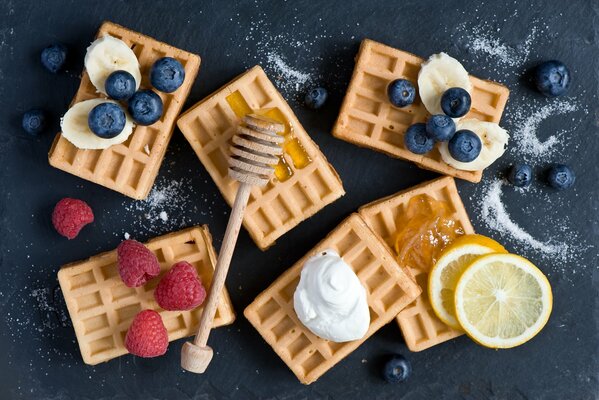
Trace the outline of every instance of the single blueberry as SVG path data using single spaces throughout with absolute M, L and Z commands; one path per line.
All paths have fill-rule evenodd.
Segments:
M 553 164 L 549 169 L 547 173 L 547 180 L 550 186 L 557 189 L 566 189 L 570 187 L 575 183 L 576 177 L 574 172 L 571 168 L 566 165 L 560 164 Z
M 126 121 L 126 117 L 124 112 L 121 107 L 117 104 L 109 102 L 105 102 L 94 107 L 90 112 L 88 116 L 88 124 L 91 131 L 99 137 L 105 139 L 113 138 L 119 135 L 124 129 Z
M 531 166 L 527 164 L 514 164 L 510 169 L 508 175 L 508 179 L 510 183 L 517 187 L 524 187 L 529 186 L 532 181 L 533 177 L 533 172 Z
M 118 70 L 111 73 L 107 78 L 105 82 L 105 90 L 109 97 L 115 100 L 125 100 L 131 97 L 136 92 L 136 82 L 134 77 L 129 72 L 122 70 Z
M 185 71 L 181 63 L 177 60 L 171 57 L 165 57 L 157 60 L 153 65 L 150 72 L 150 80 L 153 87 L 160 91 L 168 93 L 174 92 L 176 90 L 182 85 L 185 78 Z
M 306 93 L 304 101 L 307 107 L 313 109 L 317 109 L 322 107 L 326 101 L 328 97 L 328 93 L 326 89 L 321 87 L 317 87 L 311 89 Z
M 413 103 L 415 99 L 416 93 L 415 89 L 413 85 L 409 80 L 403 79 L 398 79 L 393 81 L 388 85 L 387 90 L 387 94 L 390 102 L 393 106 L 398 107 L 405 107 Z
M 566 93 L 571 82 L 569 69 L 561 62 L 556 60 L 551 60 L 542 63 L 534 69 L 534 82 L 538 90 L 544 95 L 548 97 L 555 97 L 560 96 Z
M 37 135 L 43 132 L 46 126 L 46 115 L 44 111 L 40 109 L 31 109 L 23 114 L 22 121 L 22 127 L 28 134 L 33 135 Z
M 436 141 L 448 141 L 452 138 L 456 131 L 456 127 L 453 119 L 446 115 L 438 114 L 439 115 L 434 115 L 429 118 L 426 124 L 426 130 L 429 136 L 433 138 Z
M 417 123 L 410 126 L 404 136 L 404 143 L 407 149 L 413 153 L 418 154 L 424 154 L 432 150 L 435 142 L 426 132 L 426 124 L 422 123 Z
M 471 96 L 465 89 L 458 87 L 448 89 L 444 92 L 441 98 L 441 108 L 446 115 L 453 118 L 459 118 L 467 114 L 471 106 Z
M 448 149 L 451 156 L 457 161 L 466 163 L 475 160 L 480 154 L 482 147 L 481 139 L 472 131 L 464 129 L 456 132 L 448 144 Z
M 67 48 L 62 44 L 53 44 L 43 49 L 41 53 L 41 62 L 44 67 L 51 72 L 54 73 L 58 72 L 64 65 L 67 55 Z
M 163 108 L 163 103 L 159 95 L 151 90 L 139 90 L 128 101 L 128 111 L 135 122 L 140 125 L 150 125 L 161 119 Z
M 392 355 L 386 362 L 383 368 L 383 377 L 387 382 L 392 383 L 400 383 L 406 381 L 410 376 L 412 371 L 412 367 L 410 362 L 406 358 L 401 355 Z

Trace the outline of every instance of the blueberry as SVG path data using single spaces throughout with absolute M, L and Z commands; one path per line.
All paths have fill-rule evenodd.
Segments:
M 407 149 L 413 153 L 418 154 L 424 154 L 432 150 L 435 142 L 426 132 L 426 124 L 422 123 L 417 123 L 410 126 L 404 136 L 404 143 Z
M 453 119 L 445 115 L 440 114 L 438 115 L 434 115 L 429 118 L 426 124 L 426 130 L 429 136 L 436 141 L 448 141 L 452 138 L 456 131 L 456 127 Z
M 392 355 L 386 362 L 383 369 L 383 377 L 387 382 L 392 383 L 400 383 L 406 381 L 410 376 L 412 371 L 412 367 L 410 362 L 404 357 L 400 355 Z
M 31 109 L 23 114 L 22 121 L 22 126 L 25 131 L 29 134 L 33 135 L 37 135 L 43 132 L 46 126 L 46 115 L 44 111 L 40 109 Z
M 451 156 L 457 161 L 466 163 L 474 160 L 479 156 L 482 147 L 482 143 L 479 137 L 472 131 L 464 129 L 465 130 L 458 130 L 448 144 L 448 149 Z
M 150 125 L 161 119 L 163 108 L 163 104 L 160 96 L 151 90 L 140 90 L 131 97 L 128 102 L 128 110 L 134 121 L 140 125 Z
M 160 91 L 168 93 L 174 92 L 176 90 L 181 86 L 185 78 L 185 71 L 181 63 L 177 60 L 171 57 L 165 57 L 157 60 L 153 65 L 150 72 L 150 80 L 153 87 Z
M 318 88 L 313 88 L 308 91 L 305 96 L 304 102 L 307 107 L 313 109 L 317 109 L 323 106 L 326 101 L 328 97 L 328 93 L 326 89 L 321 87 L 316 87 Z
M 413 85 L 409 80 L 403 79 L 398 79 L 393 81 L 388 85 L 387 90 L 387 94 L 390 102 L 393 106 L 398 107 L 405 107 L 413 103 L 415 99 L 416 93 L 415 89 Z
M 129 72 L 120 70 L 111 73 L 107 78 L 105 82 L 105 90 L 109 97 L 115 100 L 125 100 L 131 97 L 136 92 L 136 82 L 134 77 Z
M 533 172 L 531 166 L 526 164 L 514 164 L 510 169 L 508 175 L 508 179 L 510 183 L 517 187 L 524 187 L 529 186 L 532 181 L 533 177 Z
M 549 169 L 547 173 L 547 180 L 550 186 L 557 189 L 566 189 L 572 186 L 575 182 L 576 177 L 574 172 L 571 168 L 566 165 L 560 164 L 553 164 Z
M 560 96 L 566 93 L 570 85 L 570 74 L 568 69 L 562 62 L 555 60 L 551 60 L 542 63 L 534 69 L 534 82 L 538 90 L 544 95 L 548 97 L 555 97 Z
M 467 114 L 471 106 L 471 96 L 465 89 L 458 87 L 448 89 L 444 92 L 441 98 L 441 108 L 446 115 L 453 118 L 459 118 Z
M 99 137 L 105 139 L 114 138 L 122 132 L 125 126 L 126 120 L 125 114 L 121 107 L 117 104 L 109 102 L 105 102 L 94 107 L 90 112 L 88 116 L 88 124 L 91 131 Z
M 66 60 L 67 52 L 67 47 L 61 44 L 53 44 L 43 49 L 41 53 L 41 62 L 44 67 L 48 70 L 53 73 L 57 72 L 63 67 Z

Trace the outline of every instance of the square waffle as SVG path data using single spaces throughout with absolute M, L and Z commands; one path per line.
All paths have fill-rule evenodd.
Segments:
M 243 312 L 246 317 L 289 367 L 302 383 L 310 384 L 359 346 L 376 331 L 391 320 L 420 294 L 421 290 L 409 276 L 399 267 L 390 251 L 372 232 L 358 214 L 354 213 L 344 221 L 313 249 L 276 280 L 273 284 L 257 297 Z M 316 336 L 299 321 L 294 310 L 293 295 L 299 281 L 302 268 L 308 258 L 328 248 L 334 249 L 356 273 L 362 284 L 366 288 L 371 317 L 370 326 L 364 338 L 359 340 L 342 343 L 334 343 Z
M 418 122 L 425 122 L 429 115 L 418 96 L 413 104 L 404 108 L 392 107 L 387 98 L 386 89 L 389 82 L 401 78 L 408 79 L 416 85 L 422 59 L 409 53 L 389 47 L 366 38 L 361 44 L 352 78 L 332 133 L 337 138 L 399 158 L 413 162 L 422 168 L 474 182 L 480 182 L 483 171 L 466 171 L 453 168 L 443 161 L 437 148 L 424 155 L 414 154 L 404 147 L 403 136 L 409 126 Z M 501 84 L 469 76 L 473 86 L 471 111 L 464 117 L 499 123 L 509 95 L 509 89 Z
M 291 127 L 293 134 L 311 159 L 309 164 L 296 168 L 287 153 L 283 156 L 293 172 L 293 176 L 282 182 L 273 177 L 263 188 L 253 187 L 244 219 L 244 225 L 257 245 L 263 250 L 269 247 L 281 236 L 297 225 L 346 193 L 336 172 L 302 126 L 287 103 L 268 78 L 260 66 L 255 66 L 200 102 L 182 115 L 177 122 L 179 127 L 210 174 L 229 205 L 234 201 L 238 183 L 228 176 L 228 157 L 231 138 L 234 134 L 240 119 L 227 100 L 230 95 L 237 96 L 238 100 L 253 110 L 278 108 Z
M 450 205 L 453 212 L 453 218 L 466 234 L 474 233 L 473 229 L 456 187 L 454 179 L 450 177 L 443 177 L 414 187 L 366 205 L 360 208 L 359 213 L 367 224 L 385 243 L 389 250 L 394 254 L 394 238 L 398 229 L 396 222 L 404 207 L 412 197 L 422 194 L 426 194 L 435 199 L 443 201 Z M 411 351 L 419 351 L 423 350 L 461 335 L 463 332 L 451 328 L 437 318 L 429 302 L 427 292 L 428 270 L 413 268 L 410 272 L 418 284 L 423 290 L 421 295 L 412 303 L 398 314 L 397 319 L 407 345 Z
M 103 362 L 127 353 L 124 343 L 126 333 L 133 319 L 138 312 L 145 309 L 151 309 L 159 312 L 168 331 L 169 341 L 196 334 L 202 310 L 202 306 L 190 311 L 165 311 L 160 308 L 154 299 L 153 292 L 160 279 L 156 277 L 142 287 L 132 288 L 125 286 L 120 277 L 117 266 L 117 252 L 114 250 L 91 257 L 87 260 L 64 265 L 58 273 L 58 278 L 74 328 L 84 362 L 93 365 Z M 161 276 L 177 261 L 186 261 L 195 266 L 203 284 L 208 289 L 212 279 L 216 258 L 208 228 L 204 226 L 185 229 L 150 240 L 146 245 L 157 257 L 161 266 Z M 227 291 L 223 290 L 214 320 L 214 327 L 231 324 L 236 317 Z
M 163 101 L 163 114 L 160 120 L 149 126 L 136 126 L 127 141 L 103 150 L 80 150 L 58 133 L 49 152 L 49 161 L 51 165 L 74 175 L 101 185 L 135 199 L 142 199 L 146 198 L 156 178 L 174 128 L 176 119 L 190 91 L 199 69 L 200 57 L 168 45 L 110 22 L 104 22 L 99 29 L 97 38 L 107 34 L 120 39 L 132 47 L 138 59 L 142 76 L 141 88 L 151 87 L 149 80 L 149 71 L 155 61 L 159 58 L 167 56 L 177 59 L 184 67 L 186 76 L 183 85 L 173 93 L 164 93 L 156 91 Z M 84 70 L 79 88 L 71 104 L 102 96 L 91 83 L 88 74 Z

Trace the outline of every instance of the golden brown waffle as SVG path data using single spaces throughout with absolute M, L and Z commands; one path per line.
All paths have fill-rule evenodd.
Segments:
M 389 47 L 366 38 L 361 44 L 352 78 L 332 133 L 337 138 L 399 158 L 413 162 L 422 168 L 474 182 L 479 182 L 482 176 L 482 171 L 464 171 L 451 167 L 442 160 L 437 148 L 425 155 L 414 154 L 404 147 L 403 136 L 409 126 L 418 122 L 425 122 L 429 114 L 418 97 L 413 104 L 404 108 L 392 107 L 387 98 L 386 89 L 389 82 L 401 78 L 408 79 L 416 85 L 422 59 L 409 53 Z M 483 80 L 470 76 L 473 87 L 471 112 L 464 118 L 470 118 L 499 123 L 509 95 L 509 89 L 501 84 Z
M 101 185 L 135 199 L 142 199 L 146 198 L 154 182 L 166 151 L 167 146 L 173 131 L 176 119 L 188 95 L 199 70 L 200 57 L 168 45 L 110 22 L 104 22 L 97 33 L 98 37 L 108 34 L 122 40 L 132 47 L 139 61 L 142 77 L 141 88 L 150 88 L 149 71 L 154 62 L 159 58 L 167 56 L 177 59 L 184 67 L 186 76 L 183 85 L 173 93 L 164 93 L 156 91 L 163 101 L 163 114 L 160 120 L 150 126 L 136 126 L 127 141 L 104 150 L 80 150 L 68 141 L 59 133 L 56 137 L 49 153 L 49 161 L 51 165 L 79 177 Z M 88 74 L 84 70 L 79 88 L 71 104 L 101 96 L 89 80 Z
M 150 240 L 146 245 L 157 257 L 161 266 L 161 276 L 153 279 L 142 287 L 130 288 L 124 285 L 118 272 L 116 250 L 97 255 L 87 260 L 64 265 L 57 275 L 74 328 L 84 362 L 93 365 L 103 362 L 127 353 L 124 343 L 125 336 L 132 320 L 139 311 L 150 308 L 160 313 L 168 332 L 169 341 L 195 334 L 199 324 L 202 307 L 189 311 L 165 311 L 160 308 L 154 299 L 154 290 L 162 275 L 178 261 L 187 261 L 196 268 L 204 286 L 208 289 L 212 279 L 216 258 L 208 228 L 205 226 L 186 229 Z M 214 327 L 231 324 L 236 317 L 227 291 L 223 289 L 214 321 Z
M 276 280 L 273 284 L 257 297 L 243 312 L 246 317 L 295 374 L 303 384 L 310 384 L 359 346 L 376 331 L 391 320 L 420 294 L 421 290 L 409 276 L 400 268 L 387 248 L 371 231 L 360 216 L 354 213 L 344 221 L 313 249 Z M 300 278 L 300 274 L 304 264 L 308 258 L 326 249 L 334 249 L 351 266 L 366 289 L 371 318 L 370 325 L 364 339 L 342 343 L 330 342 L 315 335 L 298 320 L 293 305 L 293 295 Z
M 293 133 L 312 161 L 302 168 L 295 168 L 292 160 L 286 152 L 284 156 L 288 166 L 292 168 L 293 176 L 282 182 L 273 177 L 263 188 L 253 187 L 244 219 L 244 225 L 258 246 L 263 250 L 269 247 L 281 236 L 297 225 L 346 193 L 336 172 L 302 126 L 287 103 L 260 67 L 256 66 L 238 77 L 187 111 L 178 120 L 179 127 L 210 174 L 229 205 L 234 201 L 238 183 L 228 176 L 228 165 L 229 143 L 235 132 L 240 119 L 227 101 L 227 97 L 233 94 L 253 110 L 260 110 L 278 108 L 291 126 Z
M 359 213 L 367 224 L 385 243 L 389 250 L 395 254 L 393 249 L 395 237 L 397 230 L 396 221 L 411 198 L 418 195 L 425 194 L 437 200 L 443 201 L 450 205 L 453 214 L 453 218 L 466 234 L 474 233 L 473 229 L 456 187 L 454 179 L 450 177 L 443 177 L 414 187 L 366 205 L 360 208 Z M 413 268 L 410 272 L 424 292 L 414 302 L 400 312 L 397 317 L 398 322 L 408 348 L 413 351 L 419 351 L 423 350 L 461 335 L 463 332 L 451 328 L 437 318 L 430 304 L 427 292 L 428 270 Z

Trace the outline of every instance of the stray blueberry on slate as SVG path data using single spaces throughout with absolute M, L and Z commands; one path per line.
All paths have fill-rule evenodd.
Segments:
M 135 122 L 140 125 L 150 125 L 161 119 L 163 108 L 163 103 L 159 95 L 151 90 L 140 90 L 131 97 L 128 102 L 128 111 Z
M 326 101 L 328 97 L 328 93 L 326 89 L 321 87 L 317 87 L 311 89 L 306 93 L 304 101 L 307 107 L 313 109 L 318 109 L 322 107 Z
M 61 44 L 53 44 L 43 49 L 41 53 L 41 62 L 44 67 L 48 70 L 53 73 L 57 72 L 63 67 L 66 60 L 67 52 L 67 47 Z
M 415 89 L 413 85 L 409 80 L 403 79 L 398 79 L 393 81 L 388 85 L 387 90 L 387 94 L 390 102 L 393 106 L 398 107 L 405 107 L 413 103 L 415 99 L 416 93 Z
M 514 164 L 510 169 L 508 175 L 508 179 L 510 183 L 517 187 L 524 187 L 529 186 L 532 181 L 533 177 L 533 172 L 531 166 L 527 164 Z
M 550 186 L 557 189 L 566 189 L 572 186 L 575 182 L 576 177 L 574 172 L 571 168 L 566 165 L 560 164 L 553 164 L 549 169 L 547 173 L 547 180 Z
M 412 371 L 412 367 L 410 362 L 404 357 L 400 355 L 392 355 L 386 362 L 383 369 L 383 377 L 387 382 L 392 383 L 400 383 L 406 381 L 410 376 Z
M 434 115 L 429 118 L 426 124 L 426 130 L 429 136 L 433 138 L 436 141 L 448 141 L 452 138 L 456 131 L 456 127 L 453 119 L 446 115 L 438 114 L 439 115 Z
M 128 72 L 123 70 L 119 70 L 111 73 L 107 78 L 105 82 L 105 90 L 109 97 L 115 100 L 125 100 L 131 97 L 136 92 L 136 82 L 134 77 Z
M 551 60 L 542 63 L 534 69 L 534 82 L 538 90 L 544 95 L 548 97 L 555 97 L 560 96 L 566 93 L 570 85 L 570 73 L 567 67 L 562 62 L 555 60 Z
M 113 138 L 119 135 L 124 129 L 126 121 L 126 117 L 124 112 L 121 107 L 117 104 L 109 102 L 105 102 L 94 107 L 90 112 L 88 116 L 88 124 L 91 131 L 100 138 L 107 139 Z
M 423 123 L 417 123 L 410 126 L 404 136 L 404 143 L 407 149 L 413 153 L 418 154 L 424 154 L 432 150 L 435 142 L 426 132 L 426 125 Z
M 479 155 L 481 151 L 482 145 L 481 139 L 472 131 L 464 129 L 465 130 L 458 130 L 448 144 L 448 149 L 451 156 L 457 161 L 466 163 L 475 160 Z
M 185 71 L 181 63 L 177 60 L 171 57 L 165 57 L 157 60 L 153 65 L 150 72 L 150 80 L 153 87 L 160 91 L 168 93 L 174 92 L 176 90 L 182 85 L 185 78 Z
M 40 109 L 31 109 L 23 114 L 22 121 L 22 127 L 28 134 L 33 135 L 37 135 L 43 132 L 46 126 L 46 115 L 44 111 Z
M 441 108 L 446 115 L 453 118 L 459 118 L 467 114 L 471 106 L 471 96 L 465 89 L 458 87 L 448 89 L 444 92 L 441 98 Z

